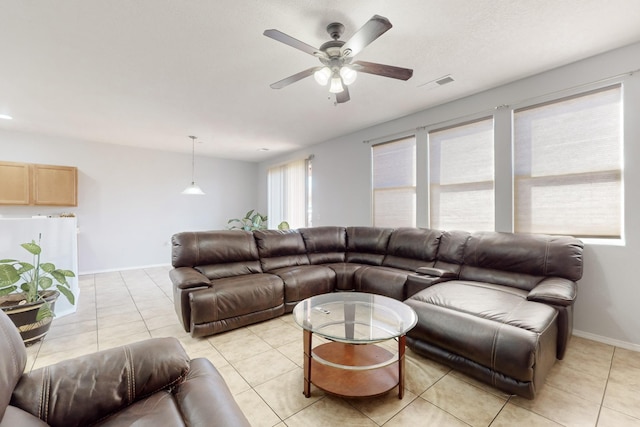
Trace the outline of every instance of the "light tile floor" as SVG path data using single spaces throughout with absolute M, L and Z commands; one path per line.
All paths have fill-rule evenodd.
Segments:
M 207 338 L 192 339 L 181 327 L 173 308 L 171 284 L 168 275 L 169 266 L 154 268 L 81 276 L 79 280 L 81 292 L 76 314 L 55 319 L 50 331 L 43 341 L 28 347 L 28 370 L 38 368 L 61 360 L 152 337 L 173 336 L 179 339 L 191 357 L 207 357 L 218 368 L 253 426 L 380 426 L 391 427 L 411 425 L 452 426 L 640 426 L 640 353 L 573 336 L 565 360 L 557 362 L 538 396 L 534 401 L 508 395 L 407 350 L 406 396 L 399 401 L 396 389 L 381 397 L 361 400 L 340 399 L 313 388 L 310 399 L 302 396 L 302 332 L 289 315 Z

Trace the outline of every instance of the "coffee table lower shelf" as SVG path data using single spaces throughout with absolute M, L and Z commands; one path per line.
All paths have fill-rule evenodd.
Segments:
M 319 346 L 313 349 L 313 357 L 305 353 L 305 395 L 308 395 L 310 383 L 329 393 L 343 397 L 371 397 L 383 394 L 400 385 L 403 374 L 401 367 L 403 357 L 399 360 L 395 358 L 393 353 L 379 346 L 372 344 L 358 345 L 335 342 L 331 342 Z M 399 398 L 402 398 L 402 385 L 399 389 Z M 321 359 L 331 364 L 326 364 L 316 359 Z

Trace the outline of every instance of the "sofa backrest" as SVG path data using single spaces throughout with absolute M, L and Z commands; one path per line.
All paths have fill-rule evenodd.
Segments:
M 526 290 L 530 290 L 545 277 L 560 277 L 573 281 L 579 280 L 582 276 L 582 259 L 583 243 L 578 239 L 567 236 L 556 236 L 537 234 L 529 234 L 494 232 L 477 232 L 471 234 L 466 243 L 464 258 L 464 263 L 460 272 L 460 279 L 465 280 L 483 281 L 511 286 Z
M 346 227 L 330 226 L 317 227 L 303 228 L 298 229 L 303 239 L 309 260 L 310 264 L 338 263 L 345 261 L 345 256 L 347 248 Z
M 301 234 L 296 230 L 256 230 L 253 233 L 258 249 L 261 264 L 263 271 L 267 272 L 284 267 L 310 264 L 305 245 Z
M 347 227 L 347 252 L 345 262 L 368 264 L 373 265 L 381 265 L 385 255 L 390 237 L 392 233 L 392 228 L 370 227 Z
M 464 260 L 464 253 L 467 241 L 471 235 L 471 233 L 464 231 L 454 230 L 452 231 L 445 231 L 440 238 L 437 257 L 434 267 L 440 269 L 450 271 L 456 274 L 459 274 Z
M 172 236 L 172 264 L 174 268 L 183 267 L 193 267 L 211 280 L 221 278 L 253 273 L 262 273 L 258 250 L 252 232 L 236 230 L 219 230 L 217 231 L 182 232 Z
M 434 230 L 421 228 L 398 228 L 393 231 L 390 237 L 385 256 L 381 265 L 410 271 L 414 271 L 421 267 L 432 267 L 435 261 L 442 232 L 438 230 Z

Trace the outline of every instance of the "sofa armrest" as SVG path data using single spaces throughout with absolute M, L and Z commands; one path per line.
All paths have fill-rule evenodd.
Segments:
M 456 277 L 441 277 L 430 275 L 408 275 L 405 285 L 405 289 L 406 293 L 405 298 L 409 298 L 419 292 L 435 284 L 452 280 Z
M 577 294 L 577 286 L 576 282 L 567 279 L 556 277 L 550 277 L 543 280 L 530 291 L 527 297 L 528 300 L 549 304 L 563 306 L 568 306 L 574 304 Z
M 174 269 L 170 270 L 169 275 L 172 282 L 177 288 L 184 289 L 196 288 L 205 286 L 210 287 L 212 282 L 205 276 L 192 267 L 179 267 Z
M 439 277 L 444 278 L 455 278 L 458 276 L 454 272 L 442 269 L 430 267 L 421 267 L 416 270 L 416 273 L 424 275 Z
M 24 374 L 21 378 L 13 392 L 11 404 L 39 418 L 52 426 L 83 426 L 90 425 L 122 409 L 138 400 L 161 390 L 169 388 L 182 382 L 189 371 L 190 360 L 177 338 L 155 338 L 74 358 Z
M 198 358 L 191 361 L 191 367 L 186 379 L 179 387 L 176 392 L 176 399 L 180 407 L 184 408 L 183 413 L 186 425 L 199 426 L 212 425 L 213 419 L 220 425 L 238 427 L 251 427 L 249 423 L 235 400 L 222 376 L 209 360 L 204 358 Z

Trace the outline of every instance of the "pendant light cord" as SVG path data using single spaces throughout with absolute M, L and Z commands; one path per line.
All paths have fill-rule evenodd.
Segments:
M 188 137 L 192 139 L 192 184 L 196 183 L 195 182 L 195 139 L 198 137 L 194 136 L 190 136 Z

